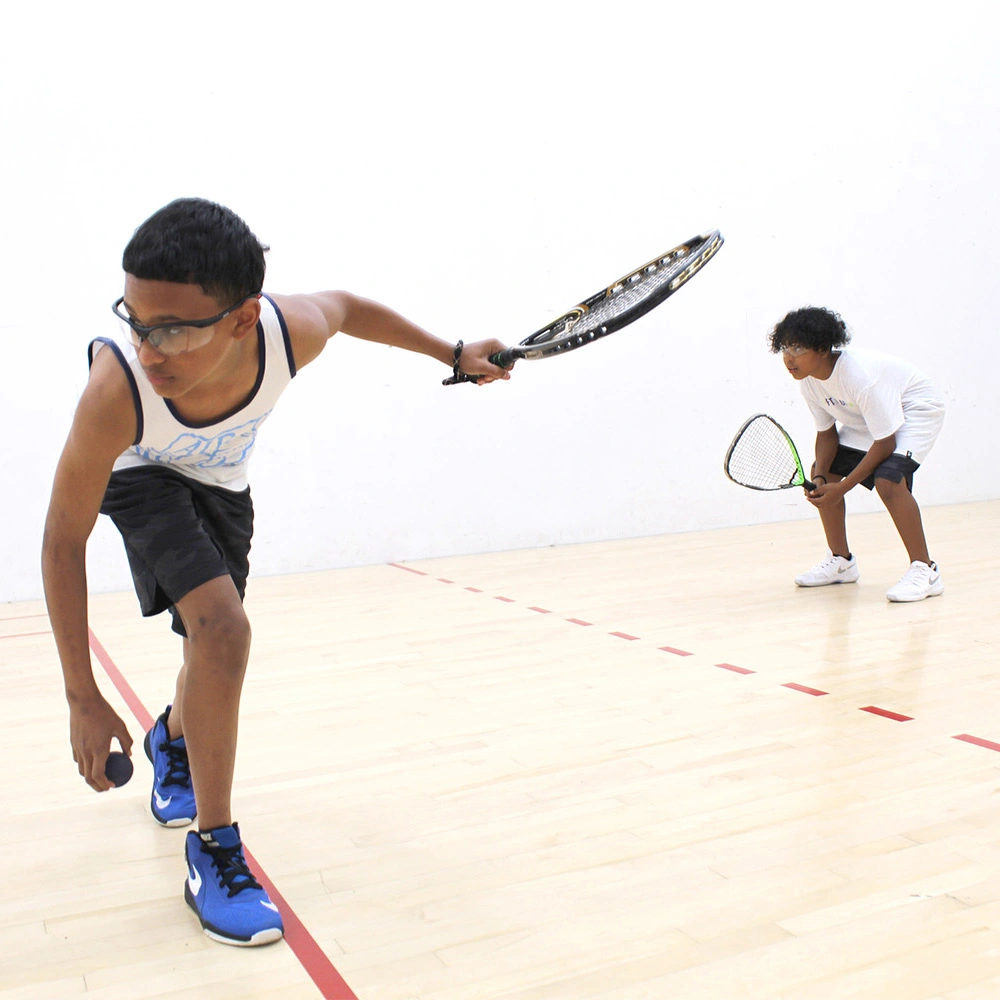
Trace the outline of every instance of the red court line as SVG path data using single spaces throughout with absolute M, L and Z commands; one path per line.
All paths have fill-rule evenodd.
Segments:
M 18 637 L 23 637 L 43 635 L 47 635 L 52 634 L 52 629 L 42 631 L 22 633 L 13 633 L 0 635 L 0 639 L 6 639 Z
M 437 578 L 438 582 L 446 583 L 447 584 L 451 584 L 455 582 L 453 580 L 445 578 Z
M 912 721 L 914 718 L 874 706 L 866 706 L 859 709 L 860 710 L 895 721 L 903 722 L 906 721 Z
M 900 722 L 913 721 L 913 717 L 874 706 L 863 706 L 859 710 L 887 719 Z M 952 738 L 1000 752 L 1000 744 L 963 733 Z M 816 697 L 826 696 L 830 692 L 793 682 L 787 682 L 780 686 Z M 742 675 L 756 674 L 755 670 L 723 662 L 714 666 Z M 680 656 L 694 655 L 687 651 L 668 646 L 659 646 L 660 650 Z M 629 640 L 637 640 L 641 637 L 618 631 L 614 631 L 607 634 Z M 567 622 L 588 627 L 594 623 L 575 618 L 566 618 Z M 468 592 L 483 593 L 479 588 L 465 587 Z M 533 607 L 528 610 L 550 613 L 545 609 Z M 514 598 L 495 598 L 514 603 Z M 407 568 L 391 562 L 390 565 L 399 568 Z
M 953 736 L 954 739 L 995 751 L 1000 752 L 1000 744 L 992 741 L 966 734 Z
M 797 691 L 815 696 L 824 696 L 828 694 L 828 692 L 792 682 L 781 685 L 787 688 Z
M 543 614 L 549 614 L 552 612 L 549 610 L 541 607 L 531 606 L 528 610 Z
M 715 666 L 721 668 L 743 675 L 755 674 L 753 670 L 724 662 L 715 664 Z
M 334 967 L 328 958 L 260 866 L 244 843 L 244 853 L 255 875 L 268 892 L 272 900 L 279 908 L 285 928 L 284 938 L 305 971 L 313 981 L 325 1000 L 359 1000 Z M 89 635 L 91 648 L 144 731 L 152 727 L 154 720 L 119 670 L 91 628 Z
M 515 603 L 515 600 L 512 598 L 501 596 L 495 596 L 494 599 L 502 602 L 509 603 Z
M 144 732 L 148 731 L 154 725 L 154 719 L 136 695 L 96 636 L 92 629 L 89 629 L 89 639 L 91 648 L 116 688 L 132 712 Z
M 426 572 L 404 565 L 396 563 L 389 563 L 390 566 L 412 573 L 416 575 L 427 576 Z
M 285 928 L 285 940 L 289 943 L 304 969 L 310 976 L 326 1000 L 359 1000 L 277 889 L 244 844 L 244 853 L 251 869 L 280 910 Z

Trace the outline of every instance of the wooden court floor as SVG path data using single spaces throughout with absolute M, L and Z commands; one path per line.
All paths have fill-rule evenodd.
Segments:
M 1000 584 L 996 574 L 1000 501 L 925 509 L 928 536 L 947 583 L 943 596 L 912 605 L 889 605 L 883 593 L 905 570 L 905 556 L 886 514 L 855 516 L 849 524 L 862 580 L 856 585 L 800 591 L 791 578 L 823 555 L 818 523 L 810 521 L 252 580 L 247 601 L 255 642 L 244 696 L 235 798 L 246 846 L 283 905 L 290 936 L 281 944 L 246 951 L 209 942 L 182 900 L 184 831 L 160 829 L 148 815 L 150 768 L 141 751 L 143 720 L 162 711 L 171 690 L 180 648 L 165 619 L 142 621 L 131 594 L 94 596 L 91 609 L 99 682 L 135 736 L 136 776 L 127 787 L 97 796 L 75 774 L 55 649 L 41 602 L 0 606 L 4 890 L 0 899 L 0 1000 L 187 998 L 315 998 L 390 1000 L 994 1000 L 1000 996 Z

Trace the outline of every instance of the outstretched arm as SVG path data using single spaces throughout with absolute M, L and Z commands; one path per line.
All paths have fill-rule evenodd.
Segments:
M 80 400 L 67 441 L 57 467 L 45 526 L 42 556 L 42 575 L 48 610 L 62 668 L 70 716 L 70 734 L 73 756 L 82 777 L 98 792 L 112 787 L 103 773 L 112 738 L 116 738 L 127 753 L 133 743 L 123 721 L 103 697 L 95 681 L 89 652 L 87 589 L 85 554 L 87 541 L 95 523 L 115 458 L 133 441 L 136 428 L 135 412 L 124 374 L 110 350 L 102 350 L 95 359 L 90 380 Z
M 301 295 L 272 295 L 285 318 L 297 367 L 307 364 L 317 356 L 335 333 L 342 332 L 360 339 L 398 347 L 429 356 L 450 367 L 454 364 L 455 345 L 428 332 L 387 307 L 344 291 L 330 291 Z M 490 339 L 465 345 L 460 357 L 460 368 L 465 373 L 479 376 L 479 384 L 509 378 L 509 373 L 488 360 L 490 356 L 506 346 L 498 340 Z

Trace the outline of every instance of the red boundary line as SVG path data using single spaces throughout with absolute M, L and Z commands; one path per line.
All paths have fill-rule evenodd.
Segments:
M 326 1000 L 359 1000 L 354 993 L 253 856 L 244 843 L 244 852 L 251 868 L 279 909 L 285 926 L 284 938 L 302 966 Z M 90 646 L 112 682 L 123 698 L 144 731 L 152 727 L 154 720 L 119 670 L 91 628 L 89 632 Z

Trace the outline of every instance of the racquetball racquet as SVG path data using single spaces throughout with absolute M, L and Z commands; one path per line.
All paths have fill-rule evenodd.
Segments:
M 595 341 L 630 324 L 653 309 L 694 276 L 717 252 L 724 242 L 718 230 L 695 237 L 647 263 L 579 304 L 544 328 L 534 333 L 516 345 L 492 355 L 489 360 L 500 367 L 509 368 L 519 359 L 539 359 L 567 352 Z M 459 372 L 443 381 L 445 385 L 468 381 L 473 383 L 480 377 Z
M 730 480 L 747 488 L 766 491 L 798 487 L 811 491 L 817 487 L 806 478 L 800 457 L 790 436 L 773 418 L 765 414 L 757 414 L 748 419 L 736 434 L 727 452 L 724 465 L 725 473 Z

